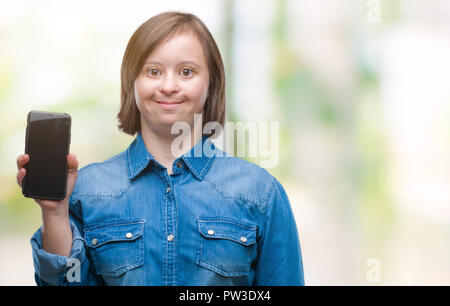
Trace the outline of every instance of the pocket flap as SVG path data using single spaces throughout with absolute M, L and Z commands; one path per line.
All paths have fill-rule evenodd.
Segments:
M 213 239 L 226 239 L 234 241 L 242 245 L 248 246 L 256 242 L 256 226 L 235 221 L 229 220 L 219 219 L 221 220 L 207 219 L 208 220 L 202 219 L 204 220 L 198 220 L 198 229 L 202 236 L 206 238 Z
M 104 244 L 109 242 L 126 241 L 132 241 L 136 239 L 142 235 L 144 230 L 144 220 L 140 219 L 136 220 L 122 220 L 98 224 L 94 226 L 91 226 L 85 229 L 85 238 L 86 242 L 89 247 L 96 248 Z

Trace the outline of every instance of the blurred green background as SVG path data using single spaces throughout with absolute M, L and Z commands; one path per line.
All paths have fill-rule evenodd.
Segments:
M 281 181 L 289 196 L 300 232 L 306 283 L 310 285 L 379 285 L 450 284 L 450 85 L 450 2 L 445 0 L 333 0 L 269 0 L 99 1 L 8 1 L 0 0 L 0 154 L 0 285 L 34 285 L 29 239 L 41 223 L 39 207 L 31 200 L 24 198 L 16 182 L 16 157 L 24 151 L 26 116 L 30 110 L 67 111 L 72 117 L 72 152 L 76 154 L 82 167 L 92 162 L 104 160 L 126 149 L 133 138 L 118 131 L 115 117 L 120 105 L 120 66 L 128 40 L 139 25 L 155 14 L 168 10 L 177 10 L 197 14 L 209 28 L 221 49 L 227 72 L 227 121 L 280 122 L 280 158 L 277 167 L 266 169 Z M 247 158 L 257 164 L 259 159 Z

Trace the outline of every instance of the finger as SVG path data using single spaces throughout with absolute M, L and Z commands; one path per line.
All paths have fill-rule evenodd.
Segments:
M 78 169 L 79 164 L 75 154 L 69 154 L 67 157 L 67 159 L 69 171 L 73 171 Z
M 25 177 L 26 172 L 27 171 L 23 168 L 19 170 L 16 177 L 17 178 L 17 182 L 20 187 L 22 187 L 23 178 Z
M 29 155 L 27 154 L 22 154 L 18 156 L 17 161 L 17 167 L 19 171 L 27 162 L 28 164 L 29 159 Z

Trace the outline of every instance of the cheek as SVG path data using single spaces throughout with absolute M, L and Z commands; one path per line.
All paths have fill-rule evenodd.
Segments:
M 209 90 L 209 84 L 207 84 L 207 85 L 203 87 L 202 94 L 202 100 L 205 102 L 208 96 Z
M 140 103 L 146 99 L 150 98 L 152 95 L 154 90 L 151 84 L 145 82 L 141 82 L 138 80 L 136 80 L 134 86 L 134 93 L 136 102 L 138 107 L 139 107 Z
M 205 81 L 202 81 L 197 84 L 192 88 L 191 92 L 193 99 L 195 96 L 195 99 L 199 104 L 204 105 L 205 102 L 208 96 L 208 93 L 209 85 L 207 81 L 205 86 Z

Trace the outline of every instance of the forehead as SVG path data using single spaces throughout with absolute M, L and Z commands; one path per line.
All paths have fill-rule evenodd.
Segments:
M 178 61 L 192 61 L 196 62 L 200 65 L 206 65 L 206 60 L 203 46 L 195 33 L 187 32 L 170 36 L 157 46 L 155 48 L 148 56 L 145 62 L 156 62 L 160 63 Z

